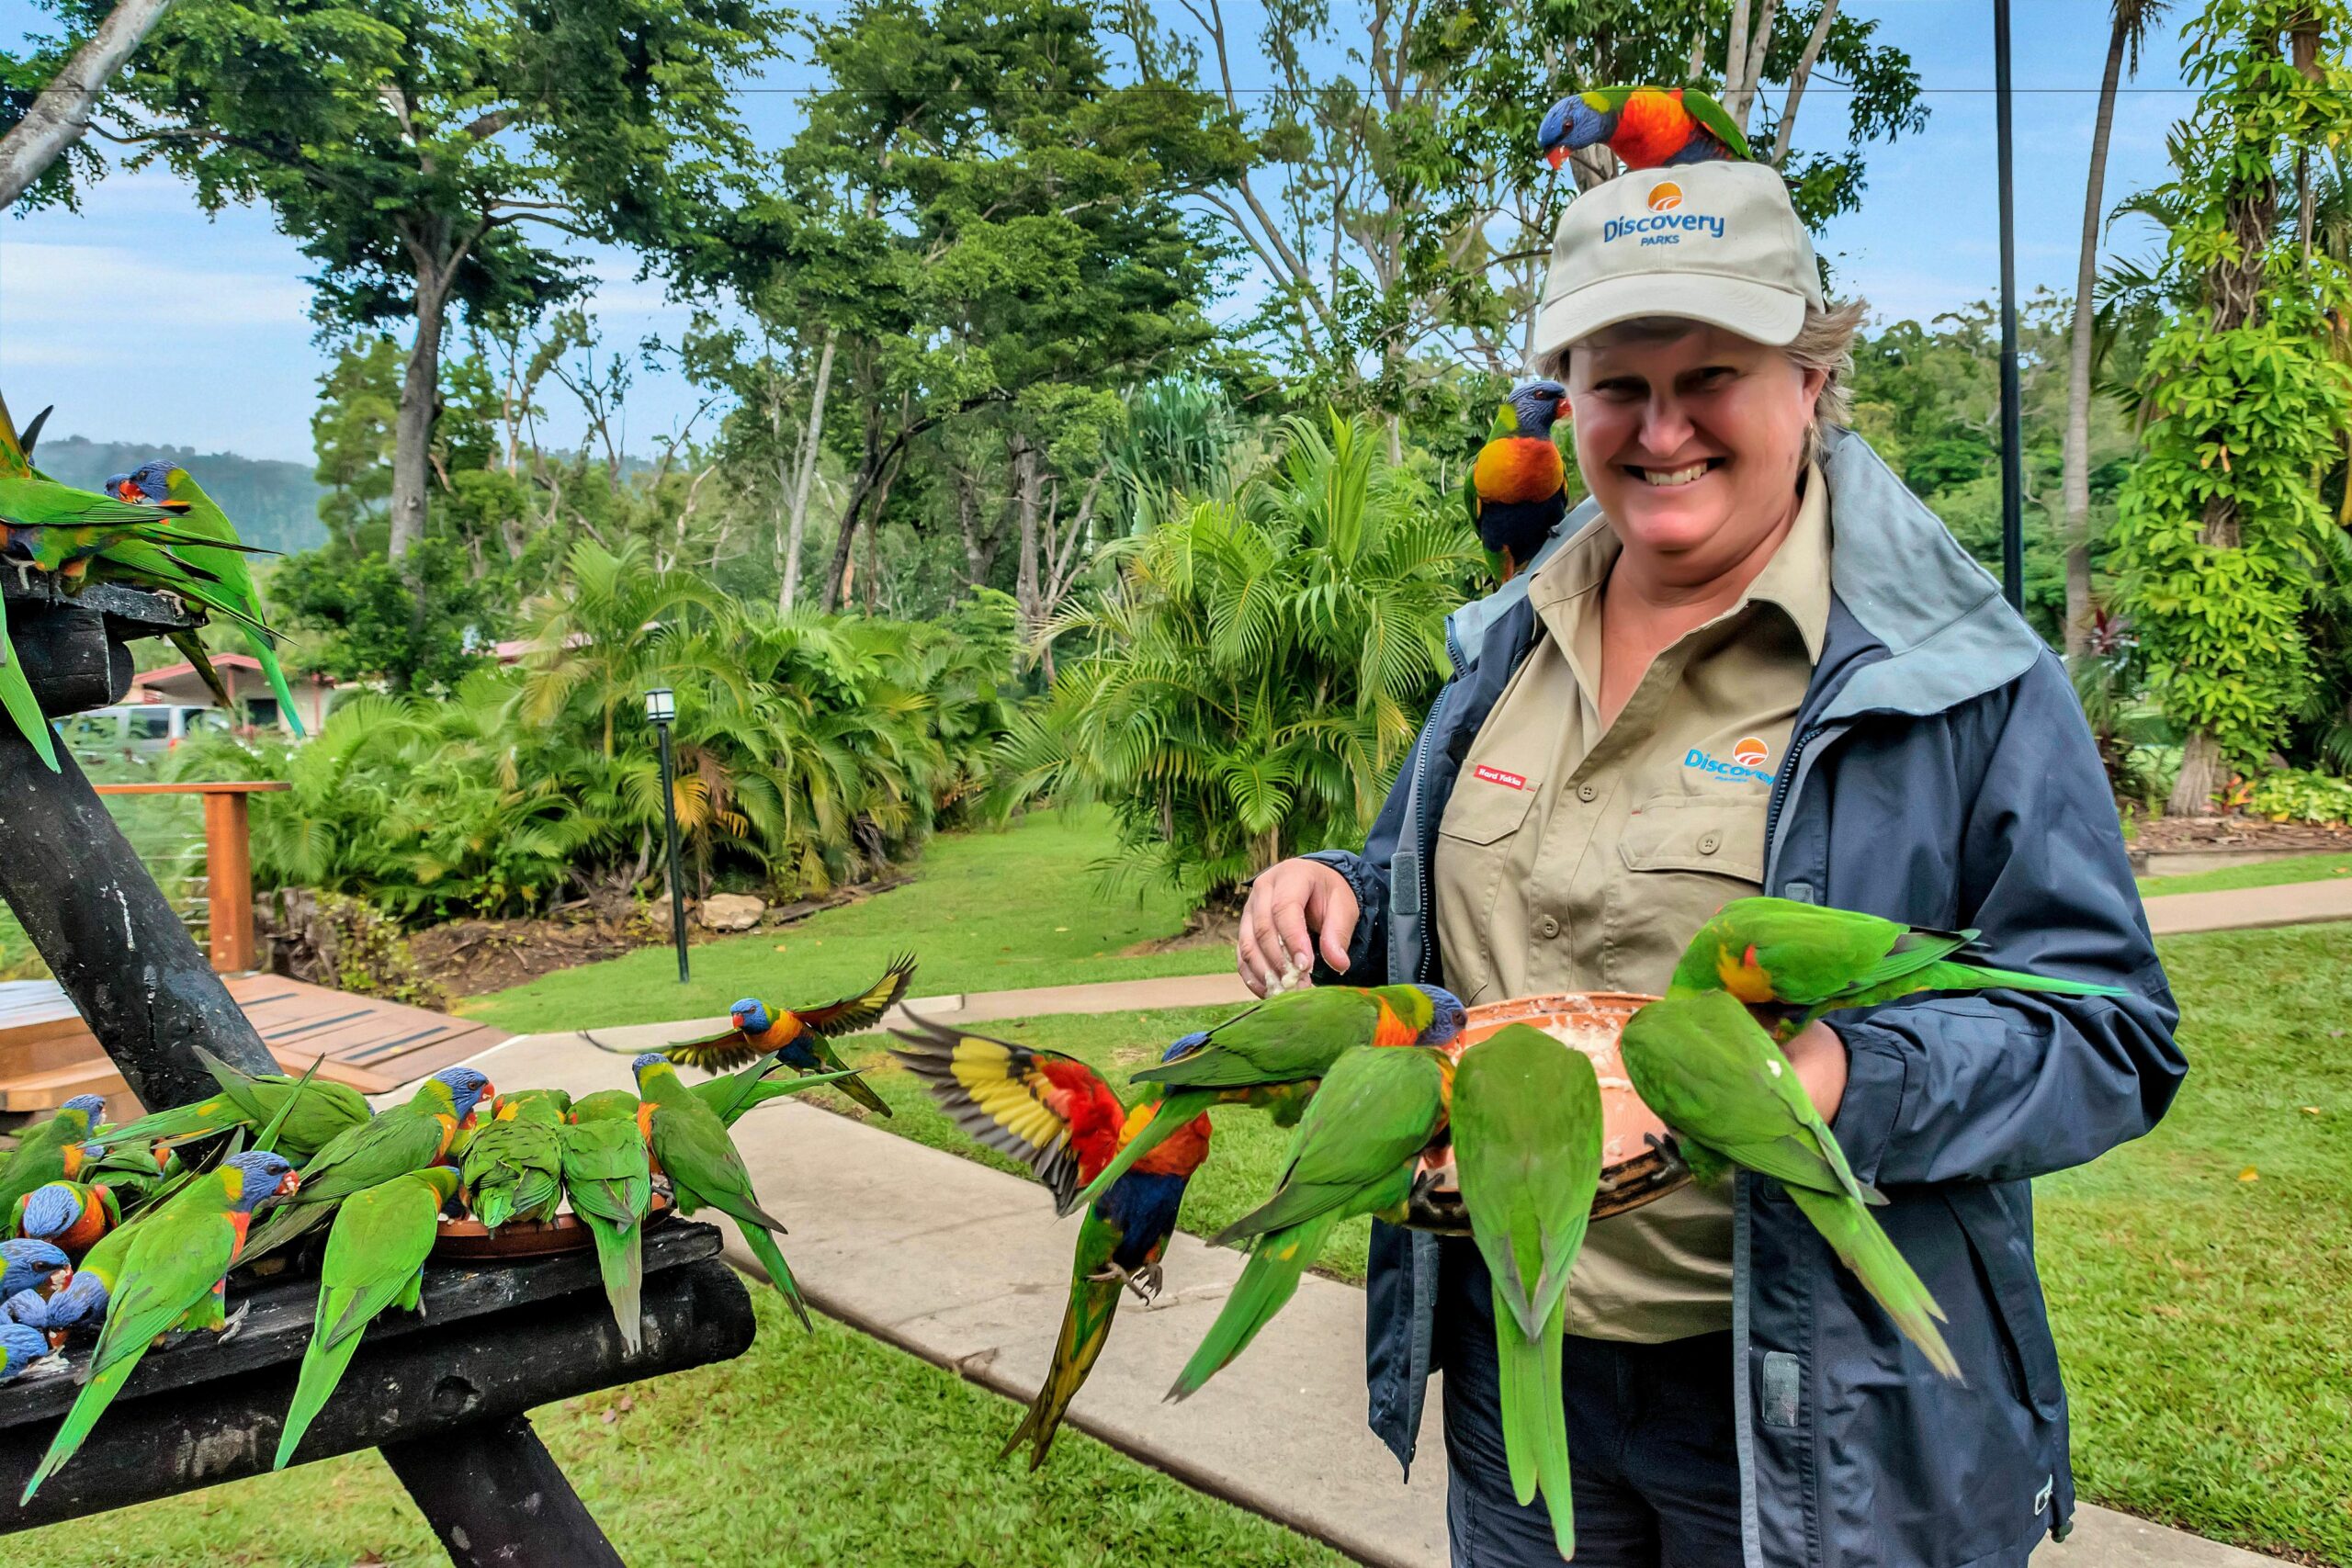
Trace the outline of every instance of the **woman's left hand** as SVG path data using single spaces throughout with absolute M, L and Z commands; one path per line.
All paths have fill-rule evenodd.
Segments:
M 1841 1039 L 1826 1022 L 1815 1021 L 1789 1041 L 1783 1051 L 1825 1122 L 1834 1121 L 1843 1098 L 1849 1074 L 1849 1054 Z

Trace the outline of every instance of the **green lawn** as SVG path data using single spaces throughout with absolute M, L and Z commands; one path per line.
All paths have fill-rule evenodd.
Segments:
M 2327 853 L 2296 856 L 2209 871 L 2137 879 L 2142 897 L 2262 887 L 2333 879 L 2352 874 L 2352 852 L 2335 852 Z
M 631 1568 L 748 1568 L 769 1564 L 860 1564 L 864 1568 L 928 1568 L 958 1563 L 1089 1568 L 1104 1561 L 1168 1562 L 1170 1542 L 1182 1542 L 1182 1561 L 1284 1568 L 1340 1568 L 1346 1561 L 1323 1545 L 1181 1484 L 1069 1428 L 1039 1474 L 994 1457 L 1017 1416 L 1010 1403 L 952 1374 L 821 1318 L 810 1338 L 759 1288 L 759 1338 L 743 1359 L 537 1411 L 535 1424 Z M 367 1453 L 6 1538 L 0 1545 L 0 1568 L 183 1568 L 251 1564 L 285 1568 L 447 1564 L 447 1561 L 381 1460 Z
M 1121 956 L 1133 944 L 1176 934 L 1183 927 L 1183 902 L 1163 888 L 1107 897 L 1091 866 L 1114 848 L 1107 813 L 1069 816 L 1037 812 L 1007 829 L 943 835 L 926 849 L 915 883 L 791 926 L 700 944 L 691 949 L 692 983 L 677 984 L 673 950 L 663 946 L 561 972 L 463 1003 L 460 1012 L 519 1032 L 623 1025 L 723 1014 L 738 998 L 754 994 L 779 1004 L 820 1002 L 864 987 L 897 953 L 911 948 L 922 960 L 913 993 L 931 995 L 1217 972 L 1231 967 L 1230 950 L 1216 945 L 1135 957 Z

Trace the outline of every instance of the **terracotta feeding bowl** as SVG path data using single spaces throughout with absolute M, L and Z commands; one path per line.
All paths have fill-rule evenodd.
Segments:
M 434 1258 L 506 1259 L 548 1256 L 593 1247 L 593 1233 L 567 1209 L 547 1223 L 512 1222 L 492 1232 L 476 1219 L 443 1220 L 431 1255 Z M 648 1230 L 668 1217 L 672 1204 L 666 1194 L 654 1192 L 645 1224 Z
M 1690 1180 L 1690 1172 L 1674 1147 L 1664 1124 L 1639 1098 L 1626 1077 L 1617 1046 L 1624 1021 L 1655 997 L 1606 992 L 1535 996 L 1469 1008 L 1467 1026 L 1446 1052 L 1454 1057 L 1512 1023 L 1527 1023 L 1558 1038 L 1566 1048 L 1579 1049 L 1591 1060 L 1599 1079 L 1604 1108 L 1603 1171 L 1592 1212 L 1596 1220 L 1625 1212 L 1657 1199 Z M 1455 1182 L 1451 1145 L 1438 1158 L 1424 1157 L 1423 1169 L 1436 1179 L 1413 1205 L 1408 1223 L 1412 1228 L 1464 1236 L 1471 1230 Z

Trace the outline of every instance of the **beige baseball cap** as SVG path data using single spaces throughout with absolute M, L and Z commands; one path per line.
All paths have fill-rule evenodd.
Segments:
M 1826 308 L 1814 247 L 1777 170 L 1759 163 L 1711 162 L 1627 173 L 1586 191 L 1571 201 L 1556 228 L 1532 344 L 1539 357 L 1624 321 L 1657 316 L 1690 318 L 1776 347 L 1791 343 L 1803 326 L 1806 307 Z

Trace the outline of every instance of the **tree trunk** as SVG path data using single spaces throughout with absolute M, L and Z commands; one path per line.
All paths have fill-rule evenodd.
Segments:
M 8 208 L 87 131 L 90 117 L 105 86 L 170 6 L 172 0 L 120 0 L 86 44 L 77 51 L 0 141 L 0 209 Z
M 2103 183 L 2118 88 L 2128 39 L 2124 18 L 2119 15 L 2113 26 L 2097 110 L 2089 163 L 2071 334 L 2067 419 L 2064 434 L 2062 486 L 2065 550 L 2066 619 L 2064 649 L 2070 657 L 2087 651 L 2093 611 L 2087 533 L 2089 422 L 2094 330 L 2093 295 L 2103 202 Z
M 2178 778 L 2165 806 L 2166 816 L 2210 816 L 2215 814 L 2214 795 L 2222 784 L 2222 755 L 2218 741 L 2210 730 L 2200 728 L 2191 731 L 2185 742 Z
M 1801 101 L 1838 12 L 1840 0 L 1824 0 L 1795 68 L 1790 75 L 1781 116 L 1777 123 L 1770 161 L 1776 167 L 1783 164 L 1789 151 Z
M 397 412 L 390 518 L 389 557 L 395 564 L 401 562 L 424 532 L 430 474 L 430 446 L 437 406 L 438 359 L 445 325 L 448 285 L 455 269 L 425 262 L 418 267 L 415 301 L 416 332 L 407 361 Z
M 1022 437 L 1015 436 L 1012 457 L 1012 471 L 1016 495 L 1019 557 L 1016 581 L 1016 597 L 1024 639 L 1035 635 L 1042 620 L 1043 597 L 1040 570 L 1039 524 L 1041 474 L 1037 449 Z
M 838 341 L 838 328 L 828 327 L 813 387 L 809 417 L 802 443 L 788 525 L 779 609 L 787 612 L 793 608 L 800 571 L 808 497 L 813 475 L 821 449 L 823 418 Z

